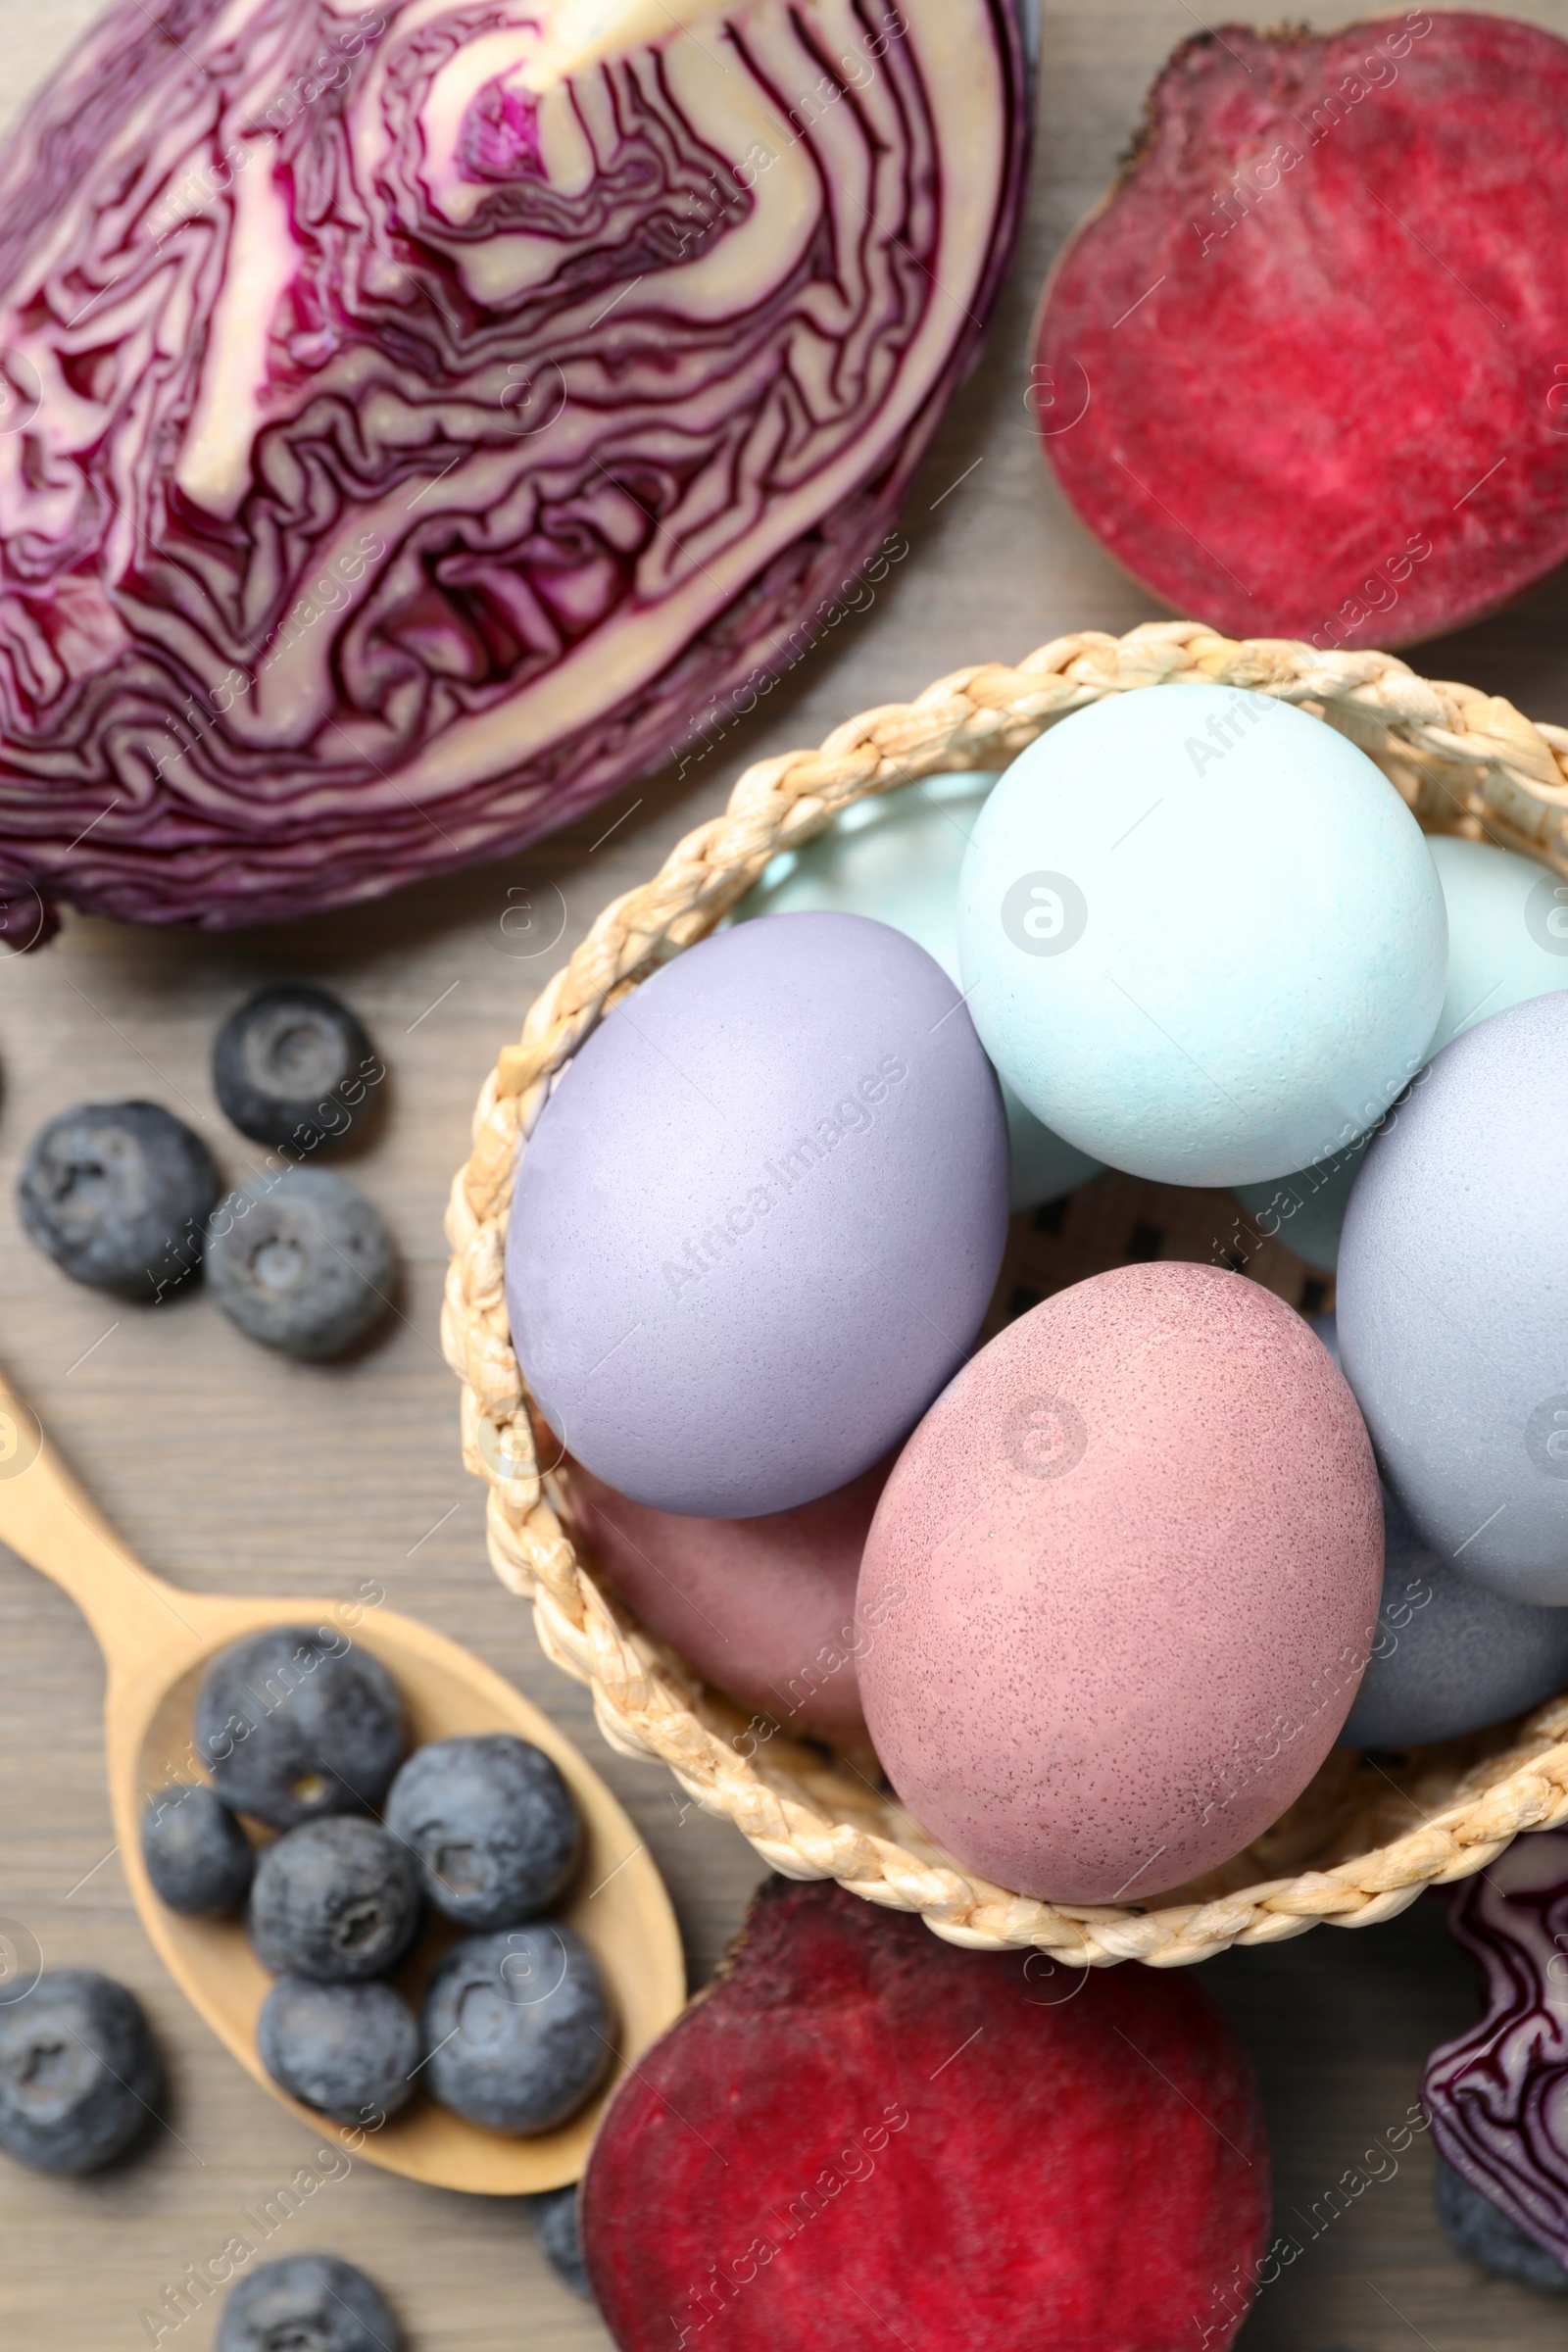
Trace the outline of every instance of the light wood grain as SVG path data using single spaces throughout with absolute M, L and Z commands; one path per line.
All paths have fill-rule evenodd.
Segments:
M 967 661 L 1009 659 L 1072 626 L 1124 629 L 1156 610 L 1086 537 L 1050 485 L 1021 398 L 1028 316 L 1056 244 L 1110 176 L 1158 62 L 1198 22 L 1181 0 L 1122 8 L 1087 1 L 1047 12 L 1040 149 L 1023 248 L 987 352 L 914 487 L 906 523 L 912 554 L 750 720 L 685 773 L 629 793 L 569 834 L 514 860 L 343 917 L 247 939 L 166 938 L 76 920 L 47 956 L 0 967 L 0 1352 L 136 1554 L 188 1590 L 352 1597 L 364 1578 L 492 1662 L 583 1745 L 630 1814 L 670 1885 L 699 1981 L 738 1922 L 759 1865 L 737 1835 L 673 1796 L 667 1778 L 607 1754 L 581 1692 L 542 1662 L 524 1610 L 503 1592 L 484 1562 L 479 1493 L 458 1464 L 455 1386 L 434 1345 L 445 1257 L 440 1215 L 478 1083 L 539 986 L 609 898 L 647 876 L 679 835 L 716 808 L 745 761 L 817 739 L 837 721 Z M 151 2340 L 138 2315 L 236 2232 L 275 2253 L 319 2246 L 365 2265 L 395 2302 L 416 2352 L 585 2352 L 609 2339 L 550 2276 L 516 2205 L 424 2189 L 329 2157 L 197 2025 L 140 1931 L 114 1844 L 101 1757 L 102 1672 L 91 1636 L 68 1600 L 0 1553 L 0 1911 L 34 1934 L 49 1964 L 98 1966 L 135 1985 L 151 2012 L 173 2083 L 168 2128 L 110 2177 L 77 2185 L 0 2169 L 0 2314 L 8 2342 L 62 2352 L 113 2352 Z M 393 1071 L 385 1131 L 350 1167 L 390 1219 L 406 1258 L 399 1315 L 384 1342 L 338 1369 L 287 1365 L 251 1347 L 195 1295 L 137 1313 L 72 1287 L 23 1242 L 10 1201 L 22 1149 L 44 1118 L 73 1102 L 146 1094 L 192 1121 L 235 1178 L 260 1159 L 218 1116 L 207 1068 L 214 1027 L 250 985 L 292 971 L 343 988 L 368 1019 Z M 1474 2014 L 1468 1976 L 1431 1897 L 1387 1927 L 1225 1957 L 1201 1974 L 1238 2022 L 1260 2067 L 1273 2130 L 1281 2226 L 1295 2229 L 1406 2113 L 1426 2048 Z M 1419 2138 L 1393 2179 L 1363 2189 L 1264 2296 L 1242 2340 L 1250 2352 L 1543 2351 L 1562 2343 L 1562 2308 L 1480 2278 L 1445 2248 L 1431 2211 L 1429 2149 Z M 1420 668 L 1504 693 L 1537 717 L 1568 722 L 1568 587 L 1555 583 L 1488 624 L 1421 652 Z M 10 105 L 93 11 L 79 0 L 0 0 Z M 207 2352 L 215 2320 L 201 2309 L 162 2342 Z M 1568 0 L 1557 0 L 1520 13 L 1568 34 Z

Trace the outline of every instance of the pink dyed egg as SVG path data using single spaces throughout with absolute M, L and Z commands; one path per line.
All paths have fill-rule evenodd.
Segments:
M 1050 1298 L 979 1351 L 927 1411 L 891 1472 L 866 1544 L 857 1609 L 880 1630 L 860 1663 L 861 1697 L 877 1753 L 907 1809 L 965 1865 L 1018 1892 L 1063 1901 L 1133 1903 L 1179 1885 L 1239 1851 L 1296 1798 L 1331 1748 L 1355 1694 L 1375 1634 L 1383 1559 L 1383 1521 L 1371 1446 L 1352 1396 L 1324 1347 L 1292 1308 L 1240 1275 L 1169 1261 L 1117 1268 Z
M 631 1500 L 572 1462 L 569 1488 L 576 1524 L 590 1550 L 640 1621 L 716 1687 L 798 1733 L 854 1744 L 867 1741 L 858 1687 L 858 1660 L 880 1635 L 856 1625 L 857 1584 L 864 1543 L 893 1456 L 889 1454 L 850 1484 L 805 1506 L 750 1519 L 725 1521 L 670 1514 Z

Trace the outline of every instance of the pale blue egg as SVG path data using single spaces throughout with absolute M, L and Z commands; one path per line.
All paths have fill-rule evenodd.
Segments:
M 1448 982 L 1431 1052 L 1435 1054 L 1466 1029 L 1519 1003 L 1568 987 L 1568 881 L 1531 859 L 1488 843 L 1438 835 L 1428 843 L 1444 888 L 1449 924 Z
M 1334 1272 L 1347 1205 L 1370 1139 L 1367 1134 L 1329 1159 L 1284 1177 L 1234 1188 L 1235 1195 L 1256 1229 L 1266 1239 L 1277 1238 L 1308 1263 L 1326 1273 Z
M 1209 686 L 1180 685 L 1126 693 L 1068 716 L 1023 753 L 1003 777 L 978 816 L 960 879 L 959 937 L 962 979 L 981 1039 L 997 1067 L 1033 1112 L 1080 1149 L 1137 1175 L 1191 1185 L 1250 1183 L 1304 1167 L 1370 1128 L 1420 1066 L 1441 1007 L 1447 960 L 1443 892 L 1423 835 L 1398 794 L 1365 755 L 1322 722 L 1265 696 Z
M 812 841 L 777 855 L 736 911 L 736 921 L 778 912 L 819 909 L 859 913 L 884 922 L 913 938 L 956 981 L 958 977 L 957 896 L 959 872 L 976 817 L 997 781 L 996 774 L 967 771 L 926 778 L 851 806 Z M 1017 1212 L 1054 1200 L 1100 1172 L 1100 1164 L 1041 1123 L 1004 1081 L 1003 1094 L 1010 1146 L 1010 1206 Z
M 1487 843 L 1437 835 L 1427 843 L 1443 886 L 1448 922 L 1447 985 L 1429 1057 L 1476 1022 L 1532 998 L 1568 987 L 1568 882 L 1533 860 Z M 1326 1272 L 1335 1269 L 1345 1211 L 1366 1144 L 1362 1142 L 1325 1163 L 1271 1183 L 1236 1187 L 1237 1197 L 1266 1234 L 1278 1233 L 1287 1246 Z

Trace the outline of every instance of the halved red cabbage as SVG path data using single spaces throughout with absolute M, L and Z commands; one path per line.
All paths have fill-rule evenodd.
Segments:
M 1422 2085 L 1436 2142 L 1449 2164 L 1558 2262 L 1568 2266 L 1568 1832 L 1542 1832 L 1518 1838 L 1486 1871 L 1461 1883 L 1450 1901 L 1449 1929 L 1482 1969 L 1488 2007 L 1473 2031 L 1433 2050 Z
M 980 332 L 1016 219 L 1027 131 L 1014 0 L 409 0 L 353 15 L 312 0 L 122 0 L 92 31 L 19 128 L 0 167 L 0 931 L 42 930 L 51 898 L 139 920 L 224 927 L 337 905 L 524 844 L 667 758 L 718 699 L 758 685 L 798 654 L 882 538 Z

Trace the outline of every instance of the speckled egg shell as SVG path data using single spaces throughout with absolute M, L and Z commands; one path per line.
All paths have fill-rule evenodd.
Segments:
M 868 1537 L 857 1607 L 881 1621 L 881 1642 L 861 1660 L 861 1697 L 877 1753 L 909 1812 L 964 1864 L 1009 1888 L 1050 1900 L 1135 1902 L 1188 1881 L 1241 1849 L 1296 1798 L 1334 1743 L 1367 1660 L 1382 1580 L 1382 1519 L 1371 1446 L 1348 1386 L 1304 1322 L 1273 1295 L 1225 1270 L 1169 1261 L 1116 1268 L 1047 1299 L 979 1351 L 928 1412 L 896 1463 Z
M 920 948 L 891 927 L 849 913 L 797 913 L 740 926 L 689 949 L 619 1004 L 587 1040 L 542 1112 L 518 1167 L 507 1247 L 506 1287 L 514 1347 L 534 1397 L 560 1442 L 609 1485 L 660 1509 L 719 1519 L 790 1509 L 850 1483 L 901 1439 L 971 1348 L 1000 1266 L 1007 1216 L 1006 1138 L 998 1086 L 956 987 Z
M 730 1522 L 659 1512 L 610 1489 L 578 1465 L 570 1466 L 571 1514 L 590 1550 L 644 1626 L 663 1640 L 711 1684 L 792 1731 L 855 1745 L 868 1741 L 858 1691 L 858 1657 L 864 1643 L 855 1625 L 856 1587 L 866 1535 L 891 1463 L 891 1456 L 838 1492 L 791 1511 Z
M 1469 1029 L 1442 1051 L 1371 1146 L 1349 1200 L 1341 1247 L 1336 1306 L 1344 1366 L 1371 1432 L 1383 1472 L 1424 1542 L 1474 1580 L 1514 1600 L 1568 1607 L 1568 996 L 1558 991 L 1516 1005 Z
M 1384 1486 L 1385 1564 L 1377 1641 L 1338 1744 L 1357 1748 L 1399 1748 L 1451 1739 L 1532 1709 L 1568 1686 L 1568 1611 L 1510 1601 L 1475 1583 L 1423 1544 L 1395 1496 Z M 1312 1327 L 1338 1361 L 1336 1318 L 1314 1317 Z
M 850 806 L 808 843 L 778 853 L 736 911 L 737 921 L 776 912 L 821 909 L 857 912 L 890 924 L 915 940 L 955 981 L 958 980 L 957 897 L 962 860 L 977 817 L 998 779 L 995 773 L 964 771 L 931 777 Z M 1043 1125 L 1004 1082 L 1010 1153 L 1010 1206 L 1018 1212 L 1056 1199 L 1098 1174 L 1102 1165 Z
M 1263 695 L 1185 683 L 1117 695 L 1064 718 L 1018 757 L 984 805 L 965 858 L 958 900 L 961 972 L 977 1030 L 1000 1073 L 1037 1116 L 1084 1152 L 1140 1176 L 1188 1185 L 1250 1183 L 1298 1169 L 1338 1150 L 1373 1124 L 1424 1059 L 1443 998 L 1447 950 L 1443 893 L 1422 833 L 1398 794 L 1365 754 L 1322 722 Z
M 1568 883 L 1531 859 L 1486 843 L 1446 835 L 1430 837 L 1428 847 L 1443 887 L 1448 926 L 1447 980 L 1440 1018 L 1429 1049 L 1429 1058 L 1469 1026 L 1522 1002 L 1568 986 Z M 1344 1217 L 1366 1146 L 1353 1146 L 1325 1163 L 1276 1181 L 1236 1187 L 1238 1198 L 1266 1236 L 1273 1236 L 1325 1272 L 1335 1271 Z

